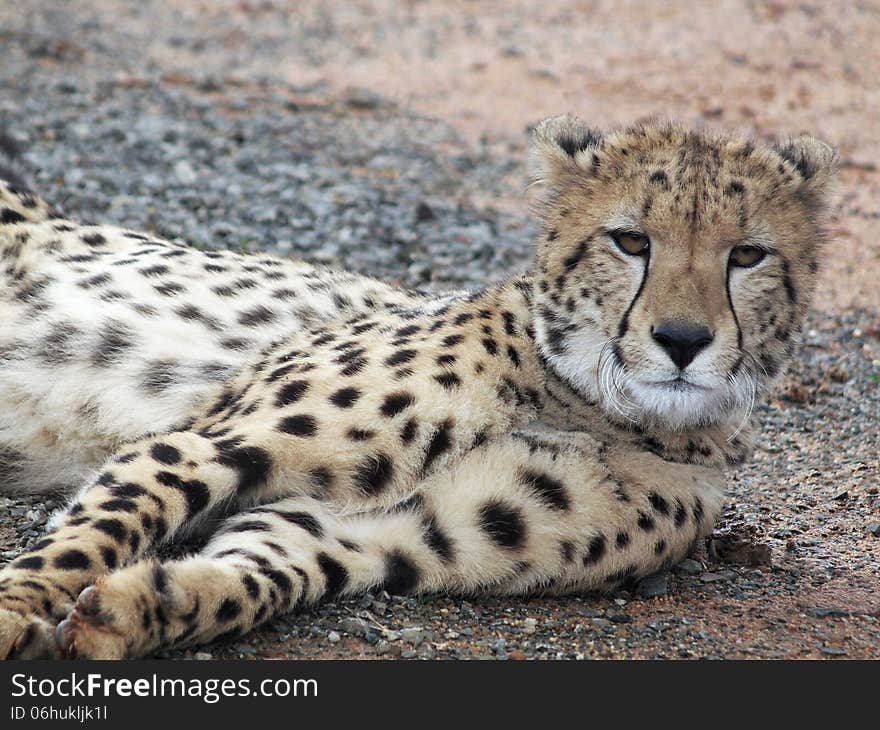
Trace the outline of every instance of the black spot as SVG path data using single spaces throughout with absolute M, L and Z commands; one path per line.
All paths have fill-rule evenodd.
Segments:
M 276 514 L 285 520 L 300 527 L 308 532 L 313 536 L 319 539 L 323 537 L 324 533 L 323 527 L 315 517 L 305 512 L 292 512 L 276 510 L 267 510 L 270 512 Z
M 88 556 L 80 550 L 72 549 L 59 554 L 53 561 L 53 566 L 61 570 L 88 570 L 91 566 L 91 562 Z
M 145 495 L 147 492 L 143 487 L 137 484 L 128 482 L 120 485 L 114 485 L 110 487 L 110 492 L 114 497 L 122 499 L 129 499 Z
M 425 543 L 430 547 L 432 551 L 438 555 L 442 562 L 447 563 L 452 562 L 454 555 L 453 546 L 451 540 L 439 527 L 434 516 L 426 517 L 423 522 L 424 536 Z
M 283 407 L 299 401 L 309 388 L 309 382 L 304 380 L 295 380 L 285 384 L 280 390 L 274 403 L 277 408 Z
M 637 522 L 639 528 L 645 531 L 652 531 L 655 527 L 655 522 L 651 517 L 640 511 L 639 516 Z
M 252 489 L 258 486 L 265 484 L 269 477 L 272 467 L 272 461 L 267 451 L 259 447 L 253 446 L 239 447 L 231 446 L 227 447 L 222 443 L 218 445 L 220 453 L 216 459 L 217 462 L 238 472 L 239 481 L 237 487 L 239 491 Z
M 422 471 L 427 472 L 434 461 L 451 447 L 453 442 L 452 436 L 453 422 L 450 420 L 446 420 L 438 428 L 433 435 L 427 447 Z
M 103 325 L 98 334 L 98 343 L 91 357 L 92 363 L 97 367 L 108 367 L 118 360 L 134 343 L 134 338 L 132 330 L 121 322 L 110 320 Z
M 105 565 L 109 570 L 113 570 L 117 567 L 118 559 L 117 553 L 110 546 L 101 546 L 100 549 L 102 559 Z
M 410 444 L 416 435 L 418 427 L 418 422 L 414 419 L 409 419 L 402 428 L 400 436 L 401 440 L 404 444 Z
M 330 402 L 338 408 L 349 408 L 353 406 L 361 396 L 361 392 L 357 388 L 349 387 L 338 390 L 329 397 Z
M 313 469 L 309 473 L 311 483 L 320 490 L 325 490 L 333 483 L 333 473 L 328 469 L 324 467 L 318 467 Z
M 444 338 L 441 342 L 442 346 L 449 347 L 454 346 L 462 342 L 464 338 L 461 334 L 453 334 Z
M 137 511 L 137 504 L 129 499 L 118 498 L 105 501 L 98 506 L 102 510 L 112 512 L 122 512 L 131 513 Z
M 417 354 L 417 351 L 412 349 L 405 349 L 397 351 L 385 359 L 385 364 L 391 367 L 397 366 L 409 362 L 415 358 Z
M 434 380 L 447 389 L 451 389 L 457 387 L 461 382 L 460 378 L 453 372 L 444 372 L 433 376 Z
M 519 510 L 508 506 L 498 501 L 487 502 L 480 510 L 479 517 L 480 527 L 494 543 L 504 548 L 513 549 L 519 548 L 524 544 L 526 537 L 526 527 L 525 522 Z
M 278 431 L 292 435 L 307 438 L 315 436 L 317 429 L 317 422 L 313 416 L 302 414 L 286 417 L 281 420 L 278 425 Z
M 353 478 L 354 484 L 365 494 L 369 496 L 376 496 L 384 490 L 393 477 L 394 473 L 394 467 L 392 459 L 386 454 L 378 453 L 364 461 L 356 468 Z
M 618 531 L 616 538 L 616 544 L 618 549 L 621 549 L 627 546 L 630 542 L 630 536 L 628 532 L 624 531 Z
M 164 296 L 172 297 L 182 292 L 186 291 L 186 287 L 174 282 L 167 282 L 153 287 L 156 292 Z
M 449 353 L 451 354 L 445 354 L 438 356 L 435 360 L 436 363 L 441 366 L 450 365 L 455 363 L 457 359 L 456 355 Z
M 386 396 L 380 408 L 381 414 L 386 417 L 393 417 L 400 413 L 415 402 L 415 397 L 411 394 L 404 391 L 400 391 Z
M 3 208 L 0 212 L 0 224 L 13 224 L 25 222 L 26 218 L 20 213 L 9 208 Z
M 344 366 L 340 371 L 340 375 L 347 377 L 355 375 L 361 372 L 369 361 L 364 357 L 360 356 L 353 359 Z
M 98 519 L 93 524 L 94 528 L 110 536 L 119 543 L 124 542 L 127 536 L 128 531 L 120 520 L 112 518 Z
M 365 441 L 374 437 L 375 433 L 374 431 L 351 427 L 346 433 L 348 438 L 354 441 Z
M 652 183 L 658 183 L 664 186 L 668 186 L 668 178 L 666 172 L 662 170 L 656 170 L 649 176 L 649 181 Z
M 159 462 L 166 465 L 173 465 L 177 463 L 181 460 L 181 454 L 179 450 L 173 446 L 163 443 L 155 443 L 151 448 L 151 454 L 154 459 Z
M 544 473 L 526 469 L 520 472 L 519 477 L 520 482 L 531 490 L 545 503 L 550 507 L 557 510 L 568 510 L 570 505 L 569 498 L 564 485 L 561 481 L 555 479 Z
M 226 597 L 219 607 L 216 613 L 216 619 L 221 622 L 231 621 L 239 616 L 241 612 L 241 606 L 238 601 Z
M 661 554 L 666 550 L 667 544 L 664 539 L 660 539 L 655 543 L 654 552 L 657 556 Z
M 651 491 L 648 496 L 650 504 L 651 504 L 655 511 L 667 517 L 669 513 L 669 503 L 660 495 L 657 492 Z
M 485 338 L 481 341 L 487 353 L 493 356 L 497 355 L 498 348 L 497 347 L 497 342 L 492 338 Z
M 259 586 L 255 579 L 250 575 L 246 574 L 242 576 L 242 582 L 248 595 L 252 599 L 257 599 L 260 593 Z
M 258 532 L 271 532 L 272 528 L 270 524 L 261 520 L 242 520 L 222 529 L 223 532 L 228 533 Z
M 158 483 L 176 490 L 182 493 L 187 504 L 188 519 L 192 519 L 196 514 L 208 505 L 210 498 L 210 492 L 206 484 L 198 480 L 185 481 L 175 474 L 165 471 L 156 473 L 155 478 Z
M 318 553 L 317 560 L 325 580 L 325 589 L 327 596 L 333 596 L 337 595 L 346 587 L 349 577 L 348 572 L 343 565 L 325 553 Z
M 699 497 L 695 497 L 694 501 L 693 514 L 693 518 L 695 523 L 700 523 L 704 514 L 704 509 L 702 501 Z
M 592 538 L 589 543 L 587 553 L 582 561 L 585 566 L 596 564 L 605 555 L 607 546 L 605 535 L 599 534 Z
M 674 522 L 677 527 L 682 527 L 686 519 L 686 511 L 684 506 L 678 498 L 676 498 L 676 511 L 674 517 Z
M 20 569 L 35 570 L 40 570 L 43 568 L 45 561 L 43 557 L 39 556 L 29 556 L 20 558 L 14 562 L 13 567 Z
M 420 572 L 411 559 L 398 551 L 386 555 L 384 586 L 386 591 L 393 595 L 400 595 L 410 593 L 416 588 L 420 579 Z
M 83 235 L 81 240 L 85 243 L 90 246 L 96 247 L 104 245 L 106 242 L 106 238 L 102 234 L 98 233 L 93 233 L 91 234 Z
M 560 556 L 565 563 L 570 563 L 573 561 L 575 553 L 575 546 L 571 541 L 565 540 L 559 543 Z
M 241 313 L 238 318 L 238 322 L 242 325 L 252 327 L 266 325 L 270 324 L 276 320 L 277 316 L 276 312 L 262 305 L 257 306 Z
M 578 245 L 574 251 L 569 256 L 564 259 L 563 264 L 564 269 L 567 273 L 573 271 L 579 264 L 586 252 L 587 248 L 587 241 L 583 240 Z

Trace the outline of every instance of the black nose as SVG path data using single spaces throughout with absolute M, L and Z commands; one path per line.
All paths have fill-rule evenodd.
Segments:
M 671 320 L 662 323 L 656 327 L 652 327 L 651 333 L 653 338 L 667 353 L 673 362 L 682 370 L 688 366 L 700 351 L 711 343 L 713 339 L 713 334 L 706 326 L 696 325 L 680 320 Z

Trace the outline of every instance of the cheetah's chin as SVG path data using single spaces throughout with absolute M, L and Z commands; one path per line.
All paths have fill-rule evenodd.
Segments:
M 627 385 L 627 397 L 634 419 L 646 425 L 657 426 L 676 431 L 705 427 L 721 423 L 738 422 L 748 417 L 754 403 L 755 393 L 755 384 L 746 378 L 738 377 L 724 381 L 723 385 L 715 387 L 701 385 L 679 378 L 670 381 L 645 383 L 632 379 Z

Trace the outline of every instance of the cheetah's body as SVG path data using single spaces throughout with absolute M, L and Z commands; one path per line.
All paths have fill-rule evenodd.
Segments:
M 198 251 L 108 226 L 81 226 L 52 216 L 40 200 L 2 185 L 0 195 L 0 489 L 36 491 L 84 484 L 46 538 L 0 573 L 0 656 L 137 656 L 163 646 L 237 633 L 304 602 L 384 584 L 391 591 L 529 592 L 609 589 L 682 558 L 696 539 L 708 532 L 721 506 L 722 466 L 743 459 L 752 441 L 739 393 L 779 366 L 800 321 L 815 272 L 787 258 L 784 238 L 799 224 L 763 211 L 763 229 L 750 226 L 744 195 L 767 195 L 766 177 L 811 204 L 807 184 L 820 178 L 802 148 L 771 153 L 662 128 L 635 129 L 604 144 L 576 122 L 556 120 L 538 130 L 546 234 L 533 271 L 482 291 L 431 296 L 271 257 Z M 653 241 L 678 239 L 654 212 L 692 204 L 691 238 L 699 237 L 700 205 L 712 230 L 725 230 L 725 213 L 714 213 L 706 182 L 732 174 L 752 183 L 730 182 L 723 199 L 749 242 L 757 236 L 779 257 L 747 278 L 727 272 L 726 307 L 705 310 L 715 340 L 682 366 L 670 387 L 634 378 L 650 354 L 639 319 L 687 295 L 658 296 L 649 270 L 675 260 L 668 251 L 643 267 L 606 245 L 608 224 L 583 238 L 591 213 L 573 191 L 577 180 L 587 188 L 622 163 L 620 149 L 657 187 L 635 212 L 621 191 L 609 219 L 619 228 L 649 227 Z M 200 555 L 164 564 L 144 558 L 150 547 L 198 527 L 211 538 Z M 774 303 L 774 325 L 767 322 L 756 293 Z M 785 197 L 778 205 L 787 215 L 799 204 Z M 695 292 L 702 287 L 699 271 L 690 274 Z

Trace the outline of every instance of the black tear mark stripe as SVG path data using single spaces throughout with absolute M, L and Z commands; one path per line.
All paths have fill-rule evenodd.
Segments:
M 737 335 L 737 342 L 738 348 L 742 353 L 743 343 L 743 337 L 741 327 L 739 321 L 732 299 L 730 284 L 730 277 L 731 267 L 728 262 L 725 278 L 725 289 L 730 310 L 735 324 Z
M 789 262 L 785 259 L 781 257 L 783 276 L 783 285 L 785 289 L 789 303 L 793 305 L 797 303 L 797 293 L 791 276 Z
M 644 289 L 648 276 L 651 254 L 649 249 L 645 256 L 645 262 L 641 281 L 635 295 L 626 310 L 620 322 L 618 329 L 618 338 L 622 338 L 628 330 L 628 320 L 631 312 L 641 295 Z

